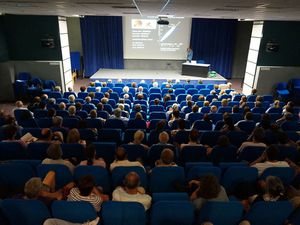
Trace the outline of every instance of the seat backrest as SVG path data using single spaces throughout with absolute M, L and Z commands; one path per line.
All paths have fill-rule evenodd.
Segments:
M 145 162 L 147 158 L 147 152 L 143 146 L 142 145 L 130 144 L 123 144 L 122 147 L 124 147 L 126 151 L 127 155 L 129 161 L 135 161 L 139 159 Z
M 216 144 L 219 137 L 222 133 L 218 131 L 206 131 L 202 133 L 200 137 L 200 141 L 204 146 L 205 144 L 211 146 L 217 145 Z
M 247 146 L 239 153 L 238 158 L 241 162 L 243 160 L 245 161 L 249 161 L 247 162 L 251 163 L 260 157 L 265 150 L 265 147 Z
M 147 189 L 148 185 L 148 181 L 146 172 L 145 172 L 144 168 L 137 166 L 117 166 L 119 167 L 115 167 L 112 171 L 112 184 L 113 188 L 118 187 L 116 186 L 121 186 L 124 184 L 123 182 L 126 175 L 130 172 L 135 172 L 139 175 L 140 179 L 140 185 L 146 189 Z
M 243 205 L 239 202 L 237 201 L 227 202 L 207 201 L 203 206 L 201 209 L 200 214 L 198 220 L 198 222 L 202 223 L 208 221 L 215 225 L 229 225 L 238 224 L 242 217 L 243 211 Z
M 290 167 L 271 167 L 266 169 L 265 169 L 260 177 L 260 179 L 266 180 L 265 179 L 269 176 L 275 176 L 280 178 L 284 185 L 289 185 L 293 180 L 295 176 L 295 170 Z
M 177 225 L 192 225 L 194 221 L 194 207 L 190 202 L 186 201 L 160 201 L 155 203 L 152 207 L 150 223 L 152 225 L 170 225 L 168 224 Z
M 30 159 L 37 159 L 42 160 L 46 158 L 47 156 L 47 150 L 50 144 L 51 143 L 39 142 L 34 142 L 29 144 L 28 143 L 27 150 L 28 154 Z
M 267 202 L 262 201 L 254 204 L 250 207 L 250 209 L 245 216 L 245 219 L 249 221 L 251 225 L 260 225 L 263 220 L 265 225 L 279 225 L 284 224 L 285 221 L 291 213 L 293 209 L 292 205 L 289 201 L 285 201 Z
M 174 166 L 174 167 L 154 167 L 150 176 L 150 186 L 149 188 L 151 193 L 158 192 L 176 192 L 176 187 L 175 189 L 176 184 L 183 184 L 185 181 L 184 169 L 181 167 Z
M 167 193 L 153 193 L 152 196 L 152 204 L 155 204 L 156 202 L 165 201 L 189 201 L 189 197 L 187 193 L 183 192 L 169 192 L 171 193 L 165 192 Z
M 156 119 L 166 119 L 166 114 L 163 112 L 151 112 L 149 118 L 149 120 Z
M 237 147 L 236 147 L 232 145 L 229 145 L 225 147 L 215 146 L 212 151 L 210 155 L 210 158 L 213 163 L 214 161 L 214 164 L 219 164 L 219 162 L 234 162 L 237 160 L 237 156 L 236 151 L 237 153 Z
M 191 168 L 187 171 L 186 179 L 188 182 L 192 180 L 201 178 L 201 177 L 206 175 L 211 174 L 220 179 L 221 175 L 221 169 L 217 167 L 211 166 L 195 166 Z
M 258 177 L 258 171 L 257 169 L 252 167 L 238 166 L 231 166 L 233 167 L 229 167 L 224 173 L 221 180 L 221 183 L 227 191 L 227 192 L 231 192 L 234 191 L 235 187 L 240 184 L 245 182 L 251 184 L 249 183 L 253 184 L 255 183 Z
M 103 192 L 106 193 L 110 193 L 111 189 L 111 187 L 110 183 L 111 183 L 108 172 L 105 168 L 98 166 L 89 166 L 83 165 L 85 166 L 78 166 L 75 168 L 74 175 L 74 180 L 77 181 L 82 177 L 86 175 L 91 175 L 94 177 L 95 183 L 97 186 L 101 186 L 103 188 Z
M 193 125 L 193 129 L 202 130 L 204 130 L 211 131 L 213 126 L 211 125 L 214 125 L 210 122 L 202 120 L 196 120 Z
M 145 210 L 142 204 L 137 202 L 124 202 L 110 201 L 109 201 L 102 203 L 101 216 L 103 224 L 108 225 L 122 225 L 126 224 L 135 225 L 142 225 L 146 224 L 146 219 Z
M 180 151 L 180 161 L 184 164 L 187 162 L 194 162 L 207 161 L 206 148 L 207 147 L 201 146 L 184 146 Z
M 63 159 L 77 158 L 79 160 L 83 160 L 84 158 L 84 148 L 82 144 L 76 143 L 64 143 L 60 145 L 63 153 L 62 158 L 63 156 Z
M 167 148 L 171 149 L 174 153 L 174 161 L 178 160 L 177 159 L 177 156 L 175 147 L 173 145 L 167 144 L 154 144 L 156 145 L 152 145 L 148 151 L 148 163 L 152 166 L 154 166 L 155 162 L 155 161 L 159 159 L 162 151 L 166 148 Z
M 0 161 L 6 160 L 17 159 L 26 159 L 28 156 L 26 152 L 24 147 L 18 142 L 13 141 L 9 142 L 3 141 L 5 142 L 0 142 Z
M 73 181 L 73 177 L 68 167 L 64 165 L 58 164 L 39 164 L 37 168 L 37 175 L 43 180 L 49 171 L 54 171 L 56 175 L 56 190 L 61 188 L 65 185 Z
M 105 124 L 105 128 L 111 128 L 120 129 L 124 130 L 125 128 L 124 122 L 122 120 L 118 119 L 108 119 Z
M 4 164 L 0 164 L 0 183 L 3 188 L 10 194 L 22 193 L 24 188 L 25 183 L 31 178 L 35 176 L 35 172 L 31 166 L 27 164 L 23 163 L 8 163 Z
M 68 201 L 61 200 L 57 201 L 54 201 L 51 206 L 52 216 L 55 218 L 64 220 L 69 222 L 76 223 L 85 223 L 86 221 L 90 221 L 94 220 L 97 216 L 97 214 L 94 208 L 91 203 L 84 201 Z
M 106 163 L 106 165 L 110 165 L 114 160 L 114 158 L 116 147 L 116 142 L 93 142 L 96 148 L 96 156 L 104 159 Z
M 32 200 L 10 199 L 6 199 L 1 202 L 0 206 L 6 218 L 7 218 L 11 225 L 21 225 L 19 224 L 26 225 L 42 225 L 46 219 L 51 217 L 50 213 L 45 204 L 42 202 L 38 200 Z

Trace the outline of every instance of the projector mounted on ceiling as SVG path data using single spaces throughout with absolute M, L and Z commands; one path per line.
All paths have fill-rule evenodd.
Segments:
M 157 22 L 158 25 L 169 25 L 169 21 L 163 18 L 164 17 L 159 17 L 159 20 Z

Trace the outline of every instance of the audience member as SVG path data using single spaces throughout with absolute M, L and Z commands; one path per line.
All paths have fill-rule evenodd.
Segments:
M 144 167 L 140 162 L 136 161 L 130 161 L 127 159 L 127 155 L 126 150 L 122 147 L 118 147 L 115 154 L 115 158 L 114 162 L 111 163 L 110 168 L 111 172 L 114 168 L 121 166 L 138 166 L 144 168 Z
M 112 198 L 113 201 L 132 202 L 138 202 L 142 204 L 144 206 L 145 210 L 149 209 L 151 205 L 151 198 L 149 195 L 145 194 L 145 192 L 144 188 L 140 186 L 140 180 L 139 175 L 135 172 L 130 172 L 125 176 L 124 181 L 124 187 L 118 187 L 113 191 Z
M 166 148 L 161 152 L 160 159 L 155 162 L 155 166 L 157 167 L 170 166 L 177 166 L 175 162 L 174 161 L 174 153 L 171 149 L 167 148 Z
M 80 165 L 96 166 L 100 166 L 106 168 L 106 164 L 104 160 L 101 158 L 96 158 L 96 148 L 94 144 L 91 144 L 86 147 L 85 152 L 86 160 L 80 162 Z

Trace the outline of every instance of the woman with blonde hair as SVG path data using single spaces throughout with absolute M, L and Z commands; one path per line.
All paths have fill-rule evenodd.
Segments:
M 148 146 L 142 143 L 142 142 L 144 139 L 145 135 L 143 131 L 141 130 L 137 130 L 134 134 L 134 140 L 128 144 L 131 144 L 140 145 L 144 147 L 145 150 L 148 150 L 149 148 Z

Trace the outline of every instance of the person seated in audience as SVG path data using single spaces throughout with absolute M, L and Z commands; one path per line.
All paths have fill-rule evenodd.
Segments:
M 89 96 L 88 95 L 85 99 L 85 101 L 84 105 L 89 105 L 93 107 L 95 109 L 96 108 L 94 104 L 92 102 L 91 104 L 92 98 Z
M 75 167 L 70 161 L 62 159 L 62 154 L 63 156 L 62 148 L 61 150 L 60 144 L 54 143 L 50 145 L 47 150 L 47 154 L 48 158 L 46 158 L 40 163 L 43 164 L 60 164 L 64 165 L 68 167 L 72 174 L 75 168 Z
M 54 98 L 49 98 L 47 103 L 46 107 L 48 110 L 55 107 L 56 101 L 56 99 Z
M 95 98 L 95 93 L 93 92 L 89 92 L 88 95 L 91 99 L 91 100 Z
M 104 105 L 107 104 L 108 104 L 108 100 L 110 100 L 106 97 L 103 97 L 100 102 Z
M 27 142 L 26 144 L 23 140 L 19 139 L 16 139 L 16 136 L 18 131 L 18 127 L 14 125 L 8 124 L 6 125 L 4 125 L 3 128 L 4 140 L 3 138 L 2 142 L 17 142 L 21 144 L 24 148 L 27 147 Z
M 80 164 L 82 166 L 86 165 L 89 166 L 100 166 L 106 168 L 106 164 L 103 158 L 96 158 L 96 148 L 94 144 L 91 144 L 87 146 L 85 150 L 85 154 L 86 160 L 81 161 Z
M 255 88 L 251 90 L 251 95 L 257 95 L 257 88 L 256 90 Z
M 128 118 L 129 117 L 129 113 L 125 110 L 123 109 L 125 108 L 124 104 L 118 104 L 118 107 L 121 111 L 121 115 L 124 117 Z
M 217 113 L 218 111 L 218 107 L 216 105 L 212 105 L 210 108 L 210 113 Z
M 191 112 L 192 110 L 193 104 L 194 104 L 192 100 L 188 100 L 186 103 L 186 106 L 183 106 L 181 110 L 181 112 L 185 113 L 186 114 Z
M 67 201 L 83 201 L 91 203 L 96 211 L 99 212 L 101 208 L 101 204 L 106 197 L 102 193 L 101 187 L 96 187 L 95 184 L 94 177 L 91 175 L 87 175 L 80 177 L 78 181 L 77 187 L 73 187 L 70 191 Z
M 247 112 L 244 116 L 244 120 L 241 120 L 239 121 L 234 125 L 238 127 L 240 122 L 249 121 L 253 121 L 253 116 L 252 112 Z
M 110 97 L 110 92 L 105 92 L 104 95 L 105 98 L 109 99 Z
M 137 83 L 135 82 L 131 82 L 131 86 L 133 89 L 134 87 L 136 91 L 137 88 Z
M 155 162 L 155 166 L 158 167 L 173 166 L 177 166 L 175 162 L 174 161 L 174 153 L 171 149 L 167 148 L 165 148 L 161 153 L 160 158 L 161 159 L 159 159 Z
M 42 94 L 41 97 L 41 102 L 47 104 L 48 100 L 48 95 L 46 94 Z
M 48 108 L 47 116 L 48 118 L 52 118 L 53 119 L 56 115 L 56 110 L 54 108 L 50 108 L 49 110 Z
M 115 160 L 111 163 L 110 167 L 110 171 L 111 171 L 115 168 L 120 166 L 124 166 L 128 167 L 133 166 L 138 166 L 143 168 L 144 169 L 145 169 L 143 165 L 138 161 L 130 161 L 128 160 L 126 151 L 123 147 L 119 147 L 116 149 L 115 156 Z
M 169 135 L 166 131 L 162 131 L 159 135 L 158 137 L 159 141 L 157 144 L 158 145 L 163 145 L 174 146 L 171 144 L 169 144 Z
M 101 102 L 97 104 L 97 112 L 101 112 L 101 114 L 107 114 L 105 115 L 107 116 L 103 115 L 106 117 L 101 119 L 104 119 L 109 118 L 109 113 L 108 112 L 104 110 L 104 107 L 102 103 Z
M 124 186 L 122 187 L 118 187 L 113 191 L 112 198 L 113 201 L 132 202 L 137 202 L 141 203 L 144 207 L 145 211 L 149 209 L 151 205 L 151 198 L 149 195 L 145 194 L 145 190 L 144 188 L 140 186 L 140 179 L 139 175 L 135 172 L 130 172 L 125 176 L 124 181 Z
M 163 98 L 164 106 L 166 106 L 166 103 L 171 100 L 172 100 L 171 95 L 168 93 L 164 95 Z
M 143 87 L 141 86 L 139 86 L 136 92 L 136 94 L 143 94 Z
M 280 103 L 280 101 L 279 100 L 275 100 L 274 103 L 270 104 L 270 106 L 266 111 L 266 113 L 269 113 L 269 111 L 275 108 L 276 109 L 277 109 L 281 108 Z
M 101 86 L 103 87 L 107 87 L 107 82 L 101 82 Z
M 262 129 L 264 128 L 256 127 L 250 136 L 250 139 L 252 139 L 252 141 L 249 141 L 243 142 L 238 150 L 238 153 L 242 152 L 244 149 L 245 148 L 249 146 L 256 147 L 266 147 L 266 144 L 264 143 L 265 135 L 265 131 Z
M 186 114 L 185 117 L 186 120 L 189 120 L 189 116 L 194 113 L 198 113 L 199 111 L 199 106 L 195 104 L 192 106 L 192 111 L 191 112 Z
M 256 96 L 255 102 L 258 102 L 262 103 L 263 101 L 263 96 L 257 95 L 259 96 Z
M 53 134 L 51 129 L 49 128 L 43 128 L 41 131 L 41 137 L 35 142 L 38 142 L 51 143 L 53 138 Z
M 56 92 L 60 92 L 61 94 L 61 87 L 57 85 L 57 86 L 54 87 L 54 91 Z
M 228 105 L 228 100 L 226 99 L 222 99 L 221 102 L 221 106 L 223 107 L 227 107 Z
M 97 112 L 97 111 L 98 110 L 95 109 L 91 110 L 88 118 L 93 119 L 97 119 L 101 120 L 101 121 L 103 124 L 106 120 L 100 117 L 98 117 Z M 101 104 L 100 102 L 99 104 Z
M 110 116 L 110 119 L 117 119 L 123 121 L 123 122 L 126 128 L 127 124 L 127 123 L 129 119 L 127 117 L 123 117 L 122 114 L 122 110 L 120 108 L 116 108 L 114 111 L 114 114 Z
M 173 126 L 171 125 L 175 122 L 173 121 L 177 121 L 177 123 L 180 118 L 180 114 L 179 110 L 173 110 L 172 114 L 170 115 L 171 117 L 168 123 L 168 126 L 171 127 Z
M 138 130 L 134 133 L 134 137 L 133 141 L 128 144 L 130 144 L 141 145 L 145 150 L 149 150 L 149 147 L 146 145 L 142 143 L 144 139 L 145 135 L 143 131 L 142 130 Z
M 260 175 L 264 172 L 265 169 L 272 167 L 289 167 L 289 164 L 285 161 L 278 161 L 279 154 L 279 150 L 277 146 L 275 145 L 270 145 L 264 152 L 260 157 L 250 164 L 253 168 L 254 167 L 258 169 L 259 176 Z
M 101 87 L 99 86 L 95 88 L 96 93 L 100 93 L 101 91 Z
M 175 110 L 179 111 L 179 105 L 176 103 L 175 103 L 170 107 L 169 108 L 166 113 L 166 118 L 169 119 L 171 115 L 173 112 L 173 111 L 177 111 Z
M 64 119 L 60 116 L 55 116 L 52 120 L 52 127 L 50 128 L 52 131 L 53 132 L 59 131 L 63 133 L 64 137 L 66 136 L 69 130 L 68 128 L 62 126 L 63 120 Z
M 81 139 L 80 136 L 79 130 L 76 128 L 72 128 L 74 129 L 70 129 L 67 135 L 66 142 L 67 143 L 71 144 L 75 144 L 77 143 L 83 145 L 85 148 L 86 144 L 86 141 Z
M 199 101 L 203 101 L 204 103 L 205 99 L 205 96 L 203 95 L 199 95 L 198 100 Z
M 152 82 L 153 88 L 158 88 L 159 86 L 158 82 L 154 81 L 153 84 Z
M 23 102 L 19 100 L 15 102 L 15 109 L 14 107 L 13 111 L 16 109 L 22 109 L 27 110 L 26 106 L 25 108 Z
M 280 129 L 277 133 L 278 144 L 282 146 L 297 148 L 298 147 L 296 143 L 290 139 L 287 133 L 281 130 Z
M 157 106 L 160 105 L 160 100 L 157 98 L 155 98 L 153 102 L 155 103 L 153 104 Z
M 49 171 L 46 175 L 44 179 L 42 180 L 38 177 L 33 177 L 31 178 L 25 183 L 24 188 L 24 192 L 21 196 L 17 196 L 17 198 L 19 198 L 31 200 L 38 200 L 42 202 L 50 209 L 51 207 L 52 202 L 56 200 L 62 200 L 64 196 L 63 197 L 62 189 L 56 191 L 55 188 L 55 179 L 56 175 L 55 171 Z
M 87 90 L 86 86 L 81 86 L 80 88 L 80 92 L 86 92 L 86 88 Z
M 261 114 L 265 112 L 265 108 L 263 106 L 261 101 L 255 101 L 254 106 L 251 110 L 252 112 L 261 113 Z
M 224 124 L 220 130 L 223 133 L 227 133 L 231 131 L 240 131 L 240 129 L 234 125 L 232 118 L 228 113 L 224 113 L 223 116 L 223 118 Z
M 203 106 L 204 107 L 209 107 L 210 106 L 210 102 L 208 101 L 204 101 Z M 202 108 L 203 107 L 201 107 L 200 112 Z
M 240 108 L 244 108 L 246 106 L 247 102 L 247 96 L 243 95 L 240 100 L 239 105 Z
M 205 202 L 210 201 L 228 202 L 229 200 L 225 190 L 219 183 L 218 178 L 213 175 L 209 174 L 204 176 L 199 180 L 192 180 L 188 183 L 191 189 L 195 189 L 192 193 L 190 197 L 190 199 L 195 207 L 195 209 L 198 214 Z
M 72 106 L 69 106 L 68 110 L 69 116 L 69 118 L 75 118 L 79 120 L 81 120 L 81 117 L 76 115 L 76 107 L 74 105 L 70 105 Z
M 272 122 L 269 114 L 265 113 L 264 113 L 261 118 L 261 121 L 256 124 L 256 127 L 260 127 L 264 129 L 266 131 L 271 129 Z
M 66 110 L 66 104 L 64 102 L 60 102 L 58 106 L 59 110 Z
M 294 112 L 295 103 L 292 101 L 288 101 L 290 102 L 287 102 L 285 106 L 284 105 L 282 113 L 285 114 L 285 112 L 295 113 Z
M 27 107 L 29 111 L 34 112 L 34 110 L 39 108 L 39 103 L 40 105 L 41 100 L 39 96 L 36 96 L 31 103 L 29 103 Z
M 293 114 L 289 112 L 285 112 L 282 117 L 277 120 L 276 121 L 275 123 L 279 126 L 281 126 L 284 122 L 288 121 L 292 121 L 294 120 L 294 116 Z
M 189 146 L 202 146 L 202 143 L 201 145 L 199 139 L 200 135 L 199 131 L 195 129 L 192 129 L 189 134 L 189 142 L 186 144 L 184 143 L 180 145 L 180 149 L 181 151 L 184 147 Z

